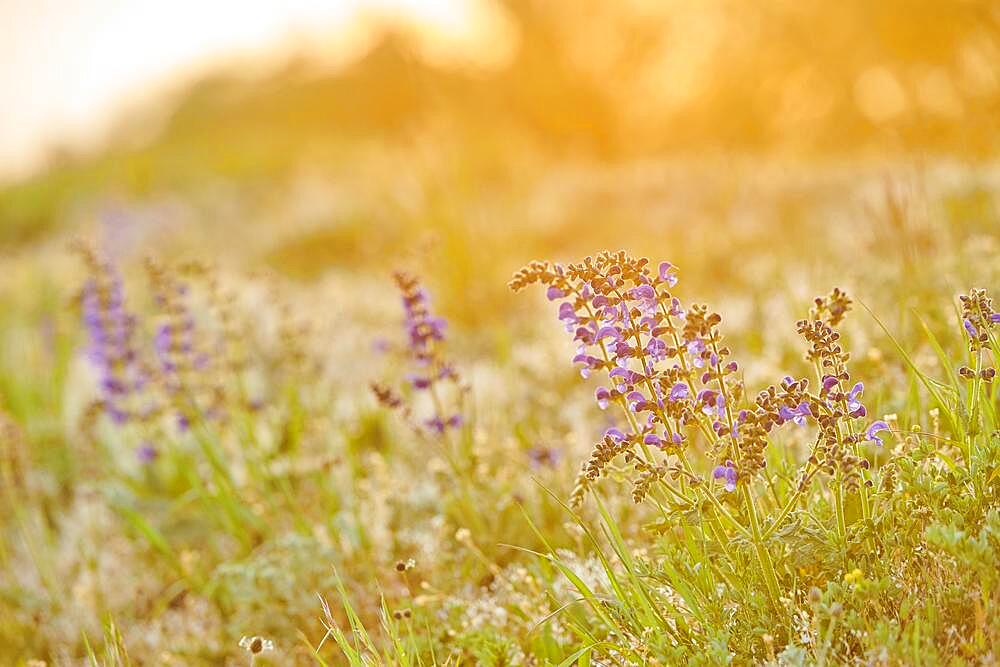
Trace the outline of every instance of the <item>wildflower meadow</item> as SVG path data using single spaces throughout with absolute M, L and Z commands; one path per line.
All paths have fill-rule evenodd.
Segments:
M 462 42 L 417 21 L 470 22 L 479 14 L 446 14 L 434 3 L 406 3 L 418 17 L 370 34 L 393 2 L 360 17 L 344 47 L 318 64 L 292 58 L 268 70 L 249 60 L 157 95 L 144 112 L 129 110 L 86 150 L 47 150 L 44 164 L 22 178 L 0 182 L 0 667 L 264 666 L 434 666 L 997 665 L 1000 661 L 1000 146 L 1000 14 L 986 3 L 842 2 L 568 3 L 498 0 L 488 36 Z M 81 61 L 59 102 L 69 110 L 86 102 L 86 85 L 153 58 L 137 32 L 119 57 Z M 109 23 L 86 34 L 94 49 L 124 31 L 129 17 L 102 5 Z M 234 25 L 260 10 L 238 2 Z M 209 17 L 189 43 L 208 36 Z
M 650 241 L 641 225 L 622 234 L 652 258 L 615 248 L 557 263 L 530 259 L 547 248 L 524 227 L 530 248 L 472 261 L 468 282 L 445 278 L 457 268 L 437 243 L 480 252 L 472 237 L 439 240 L 428 250 L 376 266 L 298 283 L 260 265 L 251 250 L 229 267 L 178 241 L 195 230 L 150 226 L 130 248 L 115 247 L 114 218 L 11 259 L 3 293 L 3 661 L 10 664 L 557 664 L 989 664 L 997 650 L 1000 457 L 997 369 L 1000 313 L 989 288 L 998 284 L 998 218 L 991 204 L 980 218 L 961 213 L 965 194 L 944 190 L 922 203 L 929 217 L 896 219 L 895 199 L 850 182 L 842 194 L 873 207 L 861 223 L 816 199 L 817 216 L 844 216 L 840 225 L 811 227 L 822 241 L 763 252 L 782 225 L 765 221 L 694 237 L 682 229 Z

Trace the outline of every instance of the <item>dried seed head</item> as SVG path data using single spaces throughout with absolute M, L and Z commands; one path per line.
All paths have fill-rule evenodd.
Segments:
M 254 656 L 266 651 L 270 651 L 274 650 L 274 644 L 272 640 L 264 638 L 260 636 L 251 636 L 253 637 L 243 636 L 239 642 L 239 646 Z

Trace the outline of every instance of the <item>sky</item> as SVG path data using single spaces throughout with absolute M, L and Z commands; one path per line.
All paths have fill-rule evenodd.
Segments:
M 500 20 L 485 2 L 461 0 L 0 0 L 0 181 L 21 178 L 39 168 L 52 148 L 63 145 L 86 149 L 99 143 L 122 110 L 148 101 L 220 65 L 246 66 L 252 72 L 294 50 L 334 61 L 342 61 L 363 51 L 374 25 L 387 19 L 408 25 L 427 38 L 429 55 L 446 55 L 449 50 L 471 49 Z

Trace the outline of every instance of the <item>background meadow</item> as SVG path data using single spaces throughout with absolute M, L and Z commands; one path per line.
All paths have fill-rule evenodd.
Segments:
M 1000 300 L 1000 125 L 1000 15 L 990 3 L 729 3 L 552 3 L 509 1 L 475 7 L 487 36 L 458 48 L 428 22 L 437 9 L 380 9 L 349 24 L 364 45 L 333 63 L 305 49 L 212 68 L 123 111 L 87 147 L 63 145 L 0 188 L 0 663 L 16 665 L 431 664 L 994 664 L 1000 654 L 1000 455 L 996 309 L 971 312 L 958 298 L 979 287 Z M 863 381 L 865 415 L 843 425 L 859 434 L 882 419 L 884 444 L 858 443 L 857 456 L 796 494 L 797 472 L 816 452 L 819 413 L 769 434 L 764 472 L 726 491 L 724 432 L 691 433 L 685 445 L 698 481 L 680 471 L 672 480 L 689 504 L 633 499 L 633 462 L 619 456 L 579 500 L 578 474 L 609 427 L 625 428 L 631 417 L 595 404 L 607 375 L 582 378 L 557 298 L 538 286 L 516 294 L 507 286 L 515 272 L 537 258 L 567 263 L 617 250 L 676 265 L 674 295 L 717 312 L 745 394 L 740 407 L 788 375 L 822 385 L 796 326 L 836 286 L 853 301 L 838 329 L 853 383 Z M 776 597 L 748 532 L 747 490 L 772 519 L 764 544 L 775 573 Z M 672 466 L 678 454 L 667 445 L 655 457 Z M 846 492 L 851 473 L 866 489 Z

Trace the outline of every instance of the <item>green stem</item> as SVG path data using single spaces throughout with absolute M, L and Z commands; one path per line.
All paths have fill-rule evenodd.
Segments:
M 766 585 L 769 599 L 774 607 L 779 607 L 780 591 L 774 566 L 769 553 L 763 540 L 753 496 L 748 486 L 744 483 L 741 487 L 744 500 L 747 504 L 753 542 L 759 563 Z
M 842 476 L 838 469 L 834 479 L 834 499 L 837 524 L 837 533 L 843 548 L 844 565 L 847 566 L 846 542 L 846 524 L 843 499 Z
M 810 471 L 807 467 L 806 476 L 802 483 L 798 486 L 772 523 L 763 531 L 762 538 L 765 539 L 771 535 L 781 524 L 791 511 L 803 493 L 809 482 L 819 469 L 816 468 Z

